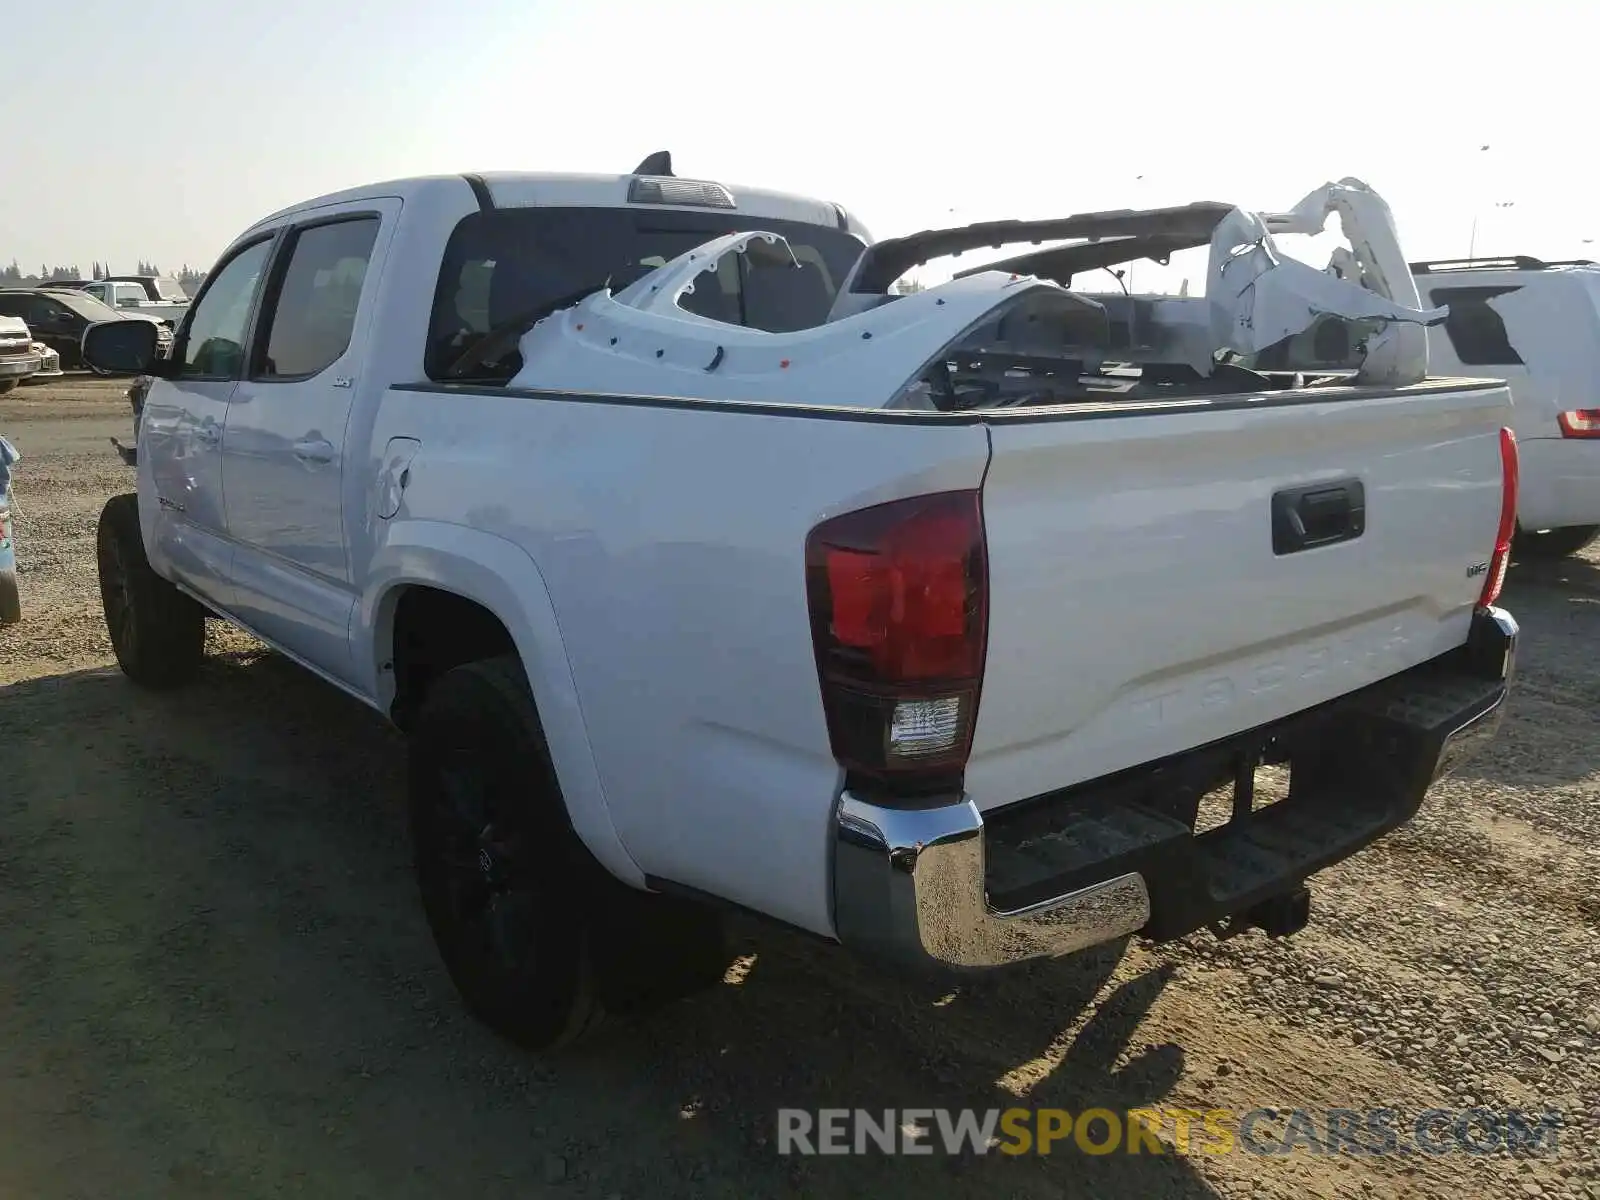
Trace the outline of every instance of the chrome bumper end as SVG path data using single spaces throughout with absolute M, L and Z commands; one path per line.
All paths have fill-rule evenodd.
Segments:
M 971 799 L 920 809 L 884 808 L 845 792 L 838 809 L 834 855 L 835 924 L 840 941 L 851 948 L 913 968 L 980 969 L 1069 954 L 1137 932 L 1150 918 L 1150 900 L 1143 877 L 1130 872 L 1013 912 L 992 910 L 985 895 L 984 819 Z

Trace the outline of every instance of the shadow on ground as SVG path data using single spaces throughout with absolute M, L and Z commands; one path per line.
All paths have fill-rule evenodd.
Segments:
M 505 1046 L 464 1016 L 435 958 L 411 886 L 397 736 L 374 715 L 272 655 L 215 658 L 197 685 L 172 696 L 141 694 L 110 670 L 20 682 L 0 692 L 0 952 L 9 968 L 0 978 L 0 1179 L 22 1195 L 229 1196 L 299 1191 L 342 1196 L 992 1196 L 1211 1197 L 1189 1161 L 1171 1156 L 1083 1155 L 1066 1146 L 1048 1158 L 784 1158 L 775 1147 L 779 1107 L 1014 1107 L 1011 1075 L 1036 1105 L 1120 1109 L 1161 1100 L 1184 1069 L 1180 1046 L 1136 1047 L 1140 1021 L 1167 981 L 1155 971 L 1114 986 L 1121 947 L 955 989 L 891 982 L 837 950 L 796 934 L 736 922 L 741 963 L 717 991 L 561 1058 L 543 1062 Z
M 1500 734 L 1484 753 L 1462 766 L 1460 778 L 1518 789 L 1556 787 L 1592 779 L 1600 749 L 1593 740 L 1571 737 L 1574 719 L 1587 724 L 1600 708 L 1600 658 L 1589 667 L 1571 660 L 1573 646 L 1591 647 L 1600 636 L 1600 565 L 1582 557 L 1513 564 L 1500 603 L 1513 614 L 1521 628 L 1516 675 Z
M 1555 587 L 1600 598 L 1600 559 L 1578 555 L 1549 560 L 1529 559 L 1514 559 L 1508 574 L 1508 587 Z

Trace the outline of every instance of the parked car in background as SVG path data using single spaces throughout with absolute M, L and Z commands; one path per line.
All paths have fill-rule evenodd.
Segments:
M 66 279 L 42 281 L 35 285 L 40 288 L 51 289 L 68 287 L 79 290 L 90 290 L 103 283 L 131 284 L 138 288 L 141 296 L 148 300 L 182 304 L 188 304 L 191 298 L 181 284 L 173 276 L 159 275 L 111 275 L 98 279 Z
M 165 275 L 108 275 L 100 282 L 130 283 L 138 285 L 143 291 L 147 299 L 187 305 L 191 298 L 182 286 L 175 278 Z
M 119 312 L 84 292 L 69 288 L 0 289 L 0 315 L 20 318 L 32 332 L 32 340 L 38 340 L 57 352 L 61 368 L 72 369 L 84 366 L 81 348 L 82 334 L 89 325 L 102 321 L 136 320 L 146 321 L 156 325 L 158 345 L 170 348 L 173 335 L 172 327 L 153 317 L 142 313 Z
M 42 364 L 41 356 L 34 350 L 34 339 L 26 322 L 16 315 L 0 315 L 0 394 L 7 393 L 38 372 Z
M 24 379 L 24 383 L 34 383 L 62 377 L 64 373 L 60 365 L 60 357 L 57 351 L 41 342 L 33 341 L 32 349 L 41 357 L 41 367 L 35 374 Z
M 153 298 L 150 293 L 155 289 L 136 280 L 107 280 L 91 281 L 77 289 L 122 312 L 134 312 L 154 317 L 173 327 L 181 320 L 188 307 L 188 300 L 176 301 L 164 298 Z
M 1521 454 L 1516 555 L 1525 558 L 1556 558 L 1578 552 L 1600 537 L 1600 267 L 1588 260 L 1548 262 L 1529 256 L 1412 262 L 1410 268 L 1425 301 L 1450 310 L 1446 322 L 1430 329 L 1430 365 L 1435 374 L 1503 378 L 1513 394 L 1513 420 Z

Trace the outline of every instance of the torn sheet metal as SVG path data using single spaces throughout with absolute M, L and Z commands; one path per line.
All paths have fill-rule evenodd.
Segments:
M 1117 211 L 1039 222 L 993 222 L 882 243 L 863 254 L 821 325 L 775 333 L 693 310 L 717 311 L 728 296 L 742 310 L 748 279 L 761 274 L 764 288 L 802 287 L 804 272 L 783 237 L 753 230 L 711 239 L 612 294 L 604 289 L 538 323 L 520 341 L 524 367 L 511 383 L 527 388 L 850 406 L 919 405 L 917 387 L 927 373 L 957 353 L 1027 360 L 1026 365 L 998 367 L 1002 382 L 1030 373 L 1049 380 L 1043 394 L 1072 397 L 1075 381 L 1110 364 L 1185 368 L 1203 380 L 1216 375 L 1219 363 L 1287 349 L 1298 336 L 1332 330 L 1360 352 L 1356 381 L 1394 387 L 1427 377 L 1427 326 L 1444 320 L 1447 308 L 1423 310 L 1386 204 L 1359 180 L 1346 179 L 1317 188 L 1286 213 L 1256 213 L 1212 203 L 1143 212 Z M 1109 265 L 1102 238 L 1120 240 L 1129 259 L 1210 243 L 1205 297 L 1104 296 L 1098 300 L 1065 289 L 1074 270 Z M 937 252 L 1068 236 L 1087 240 L 1004 260 L 908 296 L 889 295 L 899 264 Z M 1352 246 L 1322 271 L 1279 253 L 1273 234 L 1318 234 L 1336 213 Z M 720 289 L 723 274 L 736 289 L 696 299 L 701 288 Z M 722 270 L 732 256 L 743 256 L 738 271 Z M 1027 392 L 1006 382 L 1004 393 Z
M 707 320 L 681 309 L 682 299 L 695 291 L 698 282 L 715 287 L 715 275 L 724 259 L 741 254 L 767 265 L 799 266 L 798 262 L 786 240 L 776 234 L 758 231 L 722 234 L 635 280 L 616 295 L 617 304 L 648 313 L 688 316 L 697 320 Z
M 1366 349 L 1357 382 L 1399 387 L 1425 379 L 1428 369 L 1426 327 L 1444 321 L 1447 308 L 1422 309 L 1419 293 L 1400 246 L 1392 215 L 1385 201 L 1358 179 L 1347 178 L 1312 191 L 1286 214 L 1253 214 L 1237 209 L 1224 218 L 1213 235 L 1206 296 L 1211 303 L 1213 334 L 1220 347 L 1249 355 L 1308 329 L 1325 315 L 1351 321 Z M 1272 241 L 1272 233 L 1320 234 L 1335 213 L 1351 249 L 1336 253 L 1325 272 L 1281 255 Z
M 524 364 L 511 386 L 592 393 L 658 395 L 831 406 L 882 407 L 953 342 L 987 318 L 998 305 L 1026 293 L 1044 291 L 1065 294 L 1057 285 L 1033 278 L 990 273 L 902 297 L 871 310 L 806 329 L 776 334 L 696 314 L 681 306 L 693 287 L 717 286 L 715 276 L 723 258 L 755 249 L 758 259 L 773 270 L 794 259 L 785 239 L 772 233 L 740 233 L 714 239 L 658 268 L 614 295 L 604 289 L 536 324 L 518 343 Z

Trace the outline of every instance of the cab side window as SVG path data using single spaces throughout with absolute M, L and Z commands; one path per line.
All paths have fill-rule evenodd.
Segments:
M 1494 287 L 1433 288 L 1429 296 L 1434 306 L 1448 306 L 1450 311 L 1444 325 L 1446 335 L 1461 364 L 1468 366 L 1499 366 L 1522 365 L 1523 360 L 1511 342 L 1501 317 L 1488 303 L 1492 298 L 1520 290 L 1512 286 Z
M 304 228 L 294 234 L 288 249 L 288 261 L 264 320 L 264 349 L 251 377 L 263 381 L 307 379 L 321 373 L 340 359 L 350 345 L 365 277 L 381 221 L 377 216 L 362 216 Z
M 14 316 L 22 319 L 35 332 L 49 322 L 53 316 L 46 301 L 33 295 L 0 296 L 0 315 Z
M 215 273 L 201 297 L 189 314 L 183 340 L 176 353 L 175 378 L 237 379 L 242 372 L 245 358 L 245 341 L 252 303 L 259 287 L 273 241 L 269 237 L 250 245 L 232 258 Z

